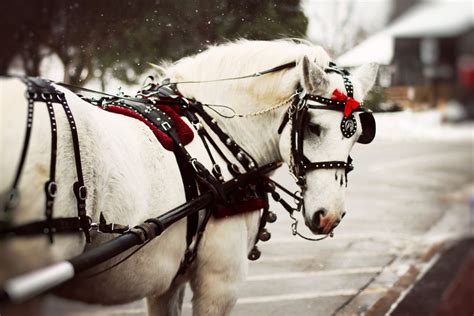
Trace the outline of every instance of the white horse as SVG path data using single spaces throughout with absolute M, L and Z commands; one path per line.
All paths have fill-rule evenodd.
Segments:
M 239 113 L 263 112 L 259 115 L 227 119 L 210 112 L 222 127 L 262 165 L 274 161 L 289 162 L 290 145 L 289 126 L 279 135 L 277 129 L 289 106 L 287 101 L 299 85 L 308 93 L 330 97 L 335 88 L 345 92 L 341 75 L 323 72 L 331 59 L 321 47 L 287 41 L 241 41 L 212 47 L 200 54 L 182 59 L 166 68 L 166 74 L 172 81 L 207 80 L 245 75 L 293 61 L 297 61 L 297 66 L 255 78 L 221 82 L 177 85 L 183 95 L 210 104 L 226 104 Z M 258 211 L 218 220 L 211 218 L 199 247 L 196 260 L 185 275 L 174 279 L 186 248 L 186 221 L 182 220 L 173 225 L 130 258 L 112 269 L 89 279 L 81 278 L 59 289 L 55 294 L 89 303 L 120 304 L 146 297 L 150 315 L 180 315 L 184 282 L 189 281 L 193 292 L 193 315 L 229 315 L 236 302 L 238 285 L 245 280 L 247 269 L 247 255 L 256 237 L 259 215 Z M 68 90 L 58 86 L 65 94 L 76 121 L 79 135 L 85 182 L 88 189 L 87 212 L 97 222 L 100 211 L 104 213 L 108 221 L 133 225 L 160 214 L 184 202 L 184 191 L 173 153 L 162 148 L 148 128 L 136 120 L 107 112 L 90 105 Z M 9 278 L 79 254 L 102 243 L 112 236 L 94 234 L 91 244 L 86 244 L 83 234 L 55 235 L 52 245 L 46 236 L 21 237 L 0 241 L 0 285 Z M 50 123 L 43 103 L 35 104 L 35 116 L 30 146 L 19 188 L 21 195 L 20 204 L 12 213 L 14 224 L 43 219 L 44 203 L 43 185 L 48 179 L 50 152 Z M 6 192 L 11 184 L 21 152 L 26 114 L 25 86 L 19 79 L 2 79 L 0 94 L 0 193 Z M 344 187 L 335 181 L 334 171 L 342 177 L 344 170 L 322 170 L 307 173 L 308 188 L 305 194 L 305 223 L 314 232 L 327 231 L 337 225 L 344 213 Z M 304 141 L 305 153 L 312 161 L 345 160 L 361 132 L 360 128 L 351 138 L 341 137 L 340 124 L 342 113 L 335 111 L 310 110 L 311 122 L 321 127 L 319 135 L 307 133 Z M 55 104 L 58 132 L 57 194 L 53 217 L 76 216 L 75 200 L 71 187 L 75 179 L 71 137 L 63 111 Z M 377 66 L 370 64 L 356 70 L 350 78 L 354 86 L 354 98 L 360 101 L 374 84 Z M 39 313 L 36 304 L 40 299 L 29 303 L 5 306 L 2 315 Z M 194 141 L 185 147 L 209 168 L 211 164 L 200 139 L 196 136 Z M 128 252 L 98 267 L 97 271 L 112 264 L 125 256 Z M 315 211 L 326 209 L 325 215 L 314 219 Z

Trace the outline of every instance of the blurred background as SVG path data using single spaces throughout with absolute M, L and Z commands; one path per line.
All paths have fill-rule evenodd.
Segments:
M 474 244 L 470 238 L 474 231 L 474 21 L 474 0 L 206 0 L 76 1 L 66 0 L 2 0 L 0 4 L 0 35 L 2 39 L 0 54 L 0 74 L 28 74 L 113 93 L 120 91 L 133 95 L 153 70 L 148 63 L 159 63 L 164 60 L 172 61 L 201 51 L 209 45 L 239 38 L 255 39 L 302 38 L 323 46 L 340 66 L 353 68 L 369 62 L 379 62 L 380 69 L 376 85 L 365 102 L 376 112 L 377 137 L 371 146 L 355 146 L 352 154 L 357 168 L 350 176 L 347 198 L 347 215 L 332 239 L 314 244 L 294 238 L 290 233 L 290 221 L 282 217 L 271 229 L 273 240 L 261 246 L 262 259 L 250 265 L 249 280 L 241 291 L 234 315 L 381 315 L 389 312 L 396 315 L 433 315 L 469 315 L 474 314 L 474 306 L 455 305 L 453 297 L 474 297 Z M 77 304 L 51 297 L 44 311 L 45 315 L 145 315 L 143 300 L 120 307 L 102 308 Z M 448 266 L 449 273 L 435 272 L 429 292 L 421 285 L 420 295 L 408 300 L 425 278 L 440 262 Z M 443 254 L 461 241 L 469 240 L 453 257 L 456 263 L 445 263 Z M 283 169 L 275 176 L 290 187 L 291 180 Z M 190 314 L 190 295 L 188 291 L 184 314 Z M 471 292 L 465 290 L 466 284 L 471 284 Z
M 209 45 L 239 38 L 255 39 L 304 38 L 323 46 L 342 67 L 355 67 L 368 62 L 378 62 L 381 66 L 378 81 L 367 102 L 375 111 L 386 111 L 439 109 L 442 121 L 463 121 L 474 116 L 473 92 L 474 82 L 474 12 L 472 0 L 288 0 L 284 1 L 266 0 L 221 1 L 215 0 L 177 1 L 168 0 L 112 1 L 39 0 L 35 1 L 22 0 L 8 1 L 0 3 L 2 48 L 0 52 L 0 74 L 25 74 L 113 92 L 122 86 L 133 94 L 148 75 L 154 72 L 148 63 L 158 63 L 164 60 L 174 61 L 187 55 L 200 52 Z

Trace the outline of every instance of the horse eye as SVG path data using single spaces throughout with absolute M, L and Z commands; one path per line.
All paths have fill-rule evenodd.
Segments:
M 319 124 L 309 123 L 308 126 L 310 132 L 318 136 L 318 138 L 321 134 L 321 126 Z

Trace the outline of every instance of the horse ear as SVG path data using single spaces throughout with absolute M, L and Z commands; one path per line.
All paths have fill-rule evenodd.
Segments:
M 327 89 L 329 85 L 329 81 L 326 74 L 323 69 L 314 63 L 309 60 L 307 56 L 304 56 L 300 63 L 301 72 L 302 74 L 301 83 L 303 87 L 307 92 L 315 94 L 323 94 Z
M 353 76 L 357 78 L 359 81 L 361 85 L 361 90 L 363 95 L 365 96 L 367 92 L 369 92 L 372 88 L 374 84 L 377 77 L 377 74 L 379 66 L 377 63 L 369 63 L 360 66 L 353 71 Z

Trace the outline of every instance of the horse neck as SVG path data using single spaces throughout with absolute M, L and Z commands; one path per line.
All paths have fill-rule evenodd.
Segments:
M 288 106 L 283 106 L 274 110 L 257 115 L 244 115 L 244 117 L 237 115 L 232 118 L 227 118 L 223 117 L 211 110 L 207 110 L 208 114 L 212 116 L 217 122 L 220 127 L 252 156 L 259 164 L 263 164 L 281 160 L 279 148 L 279 140 L 278 127 Z M 208 87 L 201 89 L 197 87 L 183 87 L 179 90 L 186 96 L 190 96 L 206 104 L 217 104 L 229 106 L 238 114 L 245 114 L 254 113 L 271 107 L 281 102 L 281 99 L 270 99 L 264 102 L 265 98 L 258 98 L 248 94 L 240 90 L 240 94 L 221 87 L 212 89 Z M 216 106 L 215 111 L 224 111 Z M 225 91 L 224 95 L 219 91 Z
M 288 99 L 290 95 L 294 93 L 299 75 L 296 68 L 291 68 L 255 78 L 250 78 L 242 80 L 235 80 L 196 84 L 178 84 L 178 89 L 184 96 L 195 99 L 205 104 L 225 105 L 231 107 L 238 114 L 255 113 L 272 107 Z M 278 128 L 287 106 L 283 106 L 260 115 L 241 117 L 237 116 L 231 119 L 225 118 L 210 110 L 208 112 L 230 136 L 261 164 L 281 160 L 279 148 L 279 139 Z M 185 81 L 189 80 L 202 81 L 218 78 L 227 78 L 242 75 L 238 73 L 233 73 L 231 68 L 223 70 L 211 66 L 212 62 L 193 61 L 192 59 L 188 59 L 168 69 L 167 72 L 172 81 Z M 244 74 L 251 73 L 250 70 Z M 217 107 L 217 111 L 222 110 Z
M 276 161 L 281 161 L 281 157 L 279 149 L 279 136 L 278 131 L 279 123 L 285 112 L 286 108 L 280 108 L 270 112 L 255 116 L 241 117 L 237 117 L 230 119 L 223 118 L 217 114 L 209 112 L 223 129 L 241 146 L 261 165 Z

